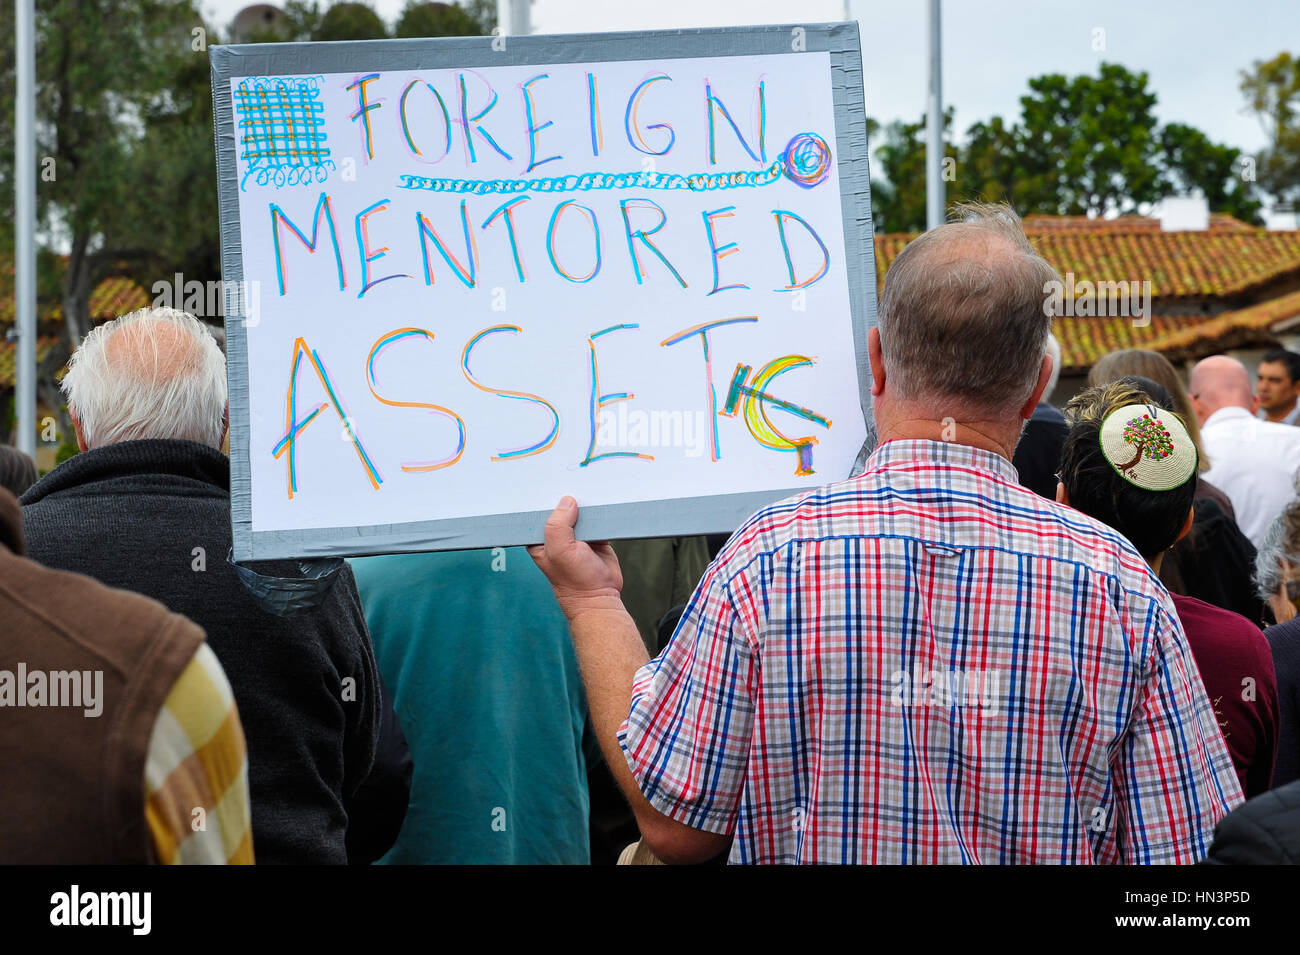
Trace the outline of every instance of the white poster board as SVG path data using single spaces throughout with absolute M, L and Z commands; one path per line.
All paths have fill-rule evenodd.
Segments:
M 856 26 L 687 31 L 679 33 L 218 47 L 212 53 L 219 168 L 230 373 L 233 522 L 236 560 L 375 553 L 536 542 L 546 514 L 565 493 L 583 507 L 580 535 L 613 538 L 728 531 L 759 505 L 846 476 L 865 438 L 865 330 L 874 320 L 874 270 Z

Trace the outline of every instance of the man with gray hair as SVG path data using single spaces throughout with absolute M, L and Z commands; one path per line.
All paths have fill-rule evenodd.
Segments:
M 108 585 L 145 594 L 201 625 L 231 684 L 246 735 L 253 838 L 258 861 L 274 863 L 346 863 L 350 805 L 373 770 L 382 711 L 379 677 L 351 571 L 344 565 L 317 608 L 281 617 L 262 608 L 227 558 L 231 547 L 229 462 L 221 452 L 227 421 L 225 360 L 210 331 L 192 315 L 168 308 L 139 310 L 93 329 L 73 356 L 62 385 L 82 453 L 61 464 L 22 495 L 23 520 L 31 557 L 46 566 L 85 574 Z M 258 570 L 279 577 L 302 576 L 292 565 L 269 564 Z
M 1202 442 L 1212 465 L 1203 478 L 1223 491 L 1231 501 L 1240 530 L 1259 548 L 1270 524 L 1296 496 L 1295 484 L 1300 465 L 1300 428 L 1257 419 L 1258 401 L 1252 393 L 1249 373 L 1240 361 L 1221 354 L 1204 359 L 1193 368 L 1189 380 L 1189 393 L 1201 430 Z
M 1009 459 L 1052 374 L 1044 288 L 1057 274 L 1031 247 L 1010 208 L 977 206 L 910 243 L 889 269 L 868 343 L 879 445 L 861 475 L 764 508 L 734 533 L 697 588 L 669 646 L 651 662 L 620 599 L 621 573 L 610 546 L 576 541 L 577 503 L 566 496 L 547 522 L 544 545 L 531 549 L 569 620 L 597 736 L 637 817 L 644 843 L 664 862 L 698 862 L 727 849 L 732 862 L 959 863 L 1138 863 L 1199 861 L 1219 819 L 1243 797 L 1170 597 L 1132 545 L 1111 528 L 1021 486 Z

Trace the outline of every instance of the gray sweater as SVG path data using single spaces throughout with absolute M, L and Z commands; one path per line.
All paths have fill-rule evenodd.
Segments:
M 262 610 L 226 560 L 231 544 L 228 459 L 214 449 L 189 441 L 148 440 L 127 442 L 82 453 L 55 468 L 21 498 L 29 557 L 47 566 L 86 574 L 108 585 L 145 594 L 202 626 L 231 683 L 246 737 L 255 853 L 258 863 L 345 863 L 346 805 L 369 774 L 374 761 L 381 710 L 379 677 L 352 573 L 345 565 L 318 610 L 279 617 Z M 259 574 L 297 576 L 291 563 L 255 564 Z

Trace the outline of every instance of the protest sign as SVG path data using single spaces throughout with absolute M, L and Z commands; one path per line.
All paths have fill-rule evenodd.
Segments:
M 231 400 L 232 514 L 236 560 L 394 552 L 535 542 L 555 501 L 572 493 L 583 507 L 579 534 L 591 539 L 729 531 L 760 505 L 846 476 L 867 432 L 866 330 L 874 321 L 875 276 L 858 36 L 855 24 L 598 35 L 230 46 L 212 50 Z

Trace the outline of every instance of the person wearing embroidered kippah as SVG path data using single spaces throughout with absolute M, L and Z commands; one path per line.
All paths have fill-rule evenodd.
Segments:
M 1161 354 L 1143 349 L 1125 349 L 1104 355 L 1088 372 L 1087 387 L 1097 387 L 1121 378 L 1142 378 L 1141 388 L 1165 408 L 1178 413 L 1197 449 L 1199 460 L 1195 496 L 1195 515 L 1192 530 L 1166 553 L 1158 576 L 1171 594 L 1188 595 L 1239 614 L 1257 623 L 1264 619 L 1265 605 L 1256 595 L 1253 581 L 1256 547 L 1238 525 L 1231 499 L 1204 478 L 1213 463 L 1205 449 L 1191 398 L 1174 366 Z M 1165 400 L 1151 388 L 1157 388 L 1169 397 Z M 1051 496 L 1055 494 L 1055 481 L 1053 477 Z
M 1196 445 L 1178 415 L 1160 406 L 1130 380 L 1122 379 L 1075 396 L 1063 409 L 1070 426 L 1063 452 L 1056 499 L 1106 524 L 1126 536 L 1157 575 L 1166 552 L 1192 528 L 1198 457 Z M 1278 740 L 1279 720 L 1277 686 L 1270 648 L 1260 629 L 1242 616 L 1189 596 L 1171 595 L 1206 692 L 1212 704 L 1241 786 L 1248 798 L 1270 789 Z

